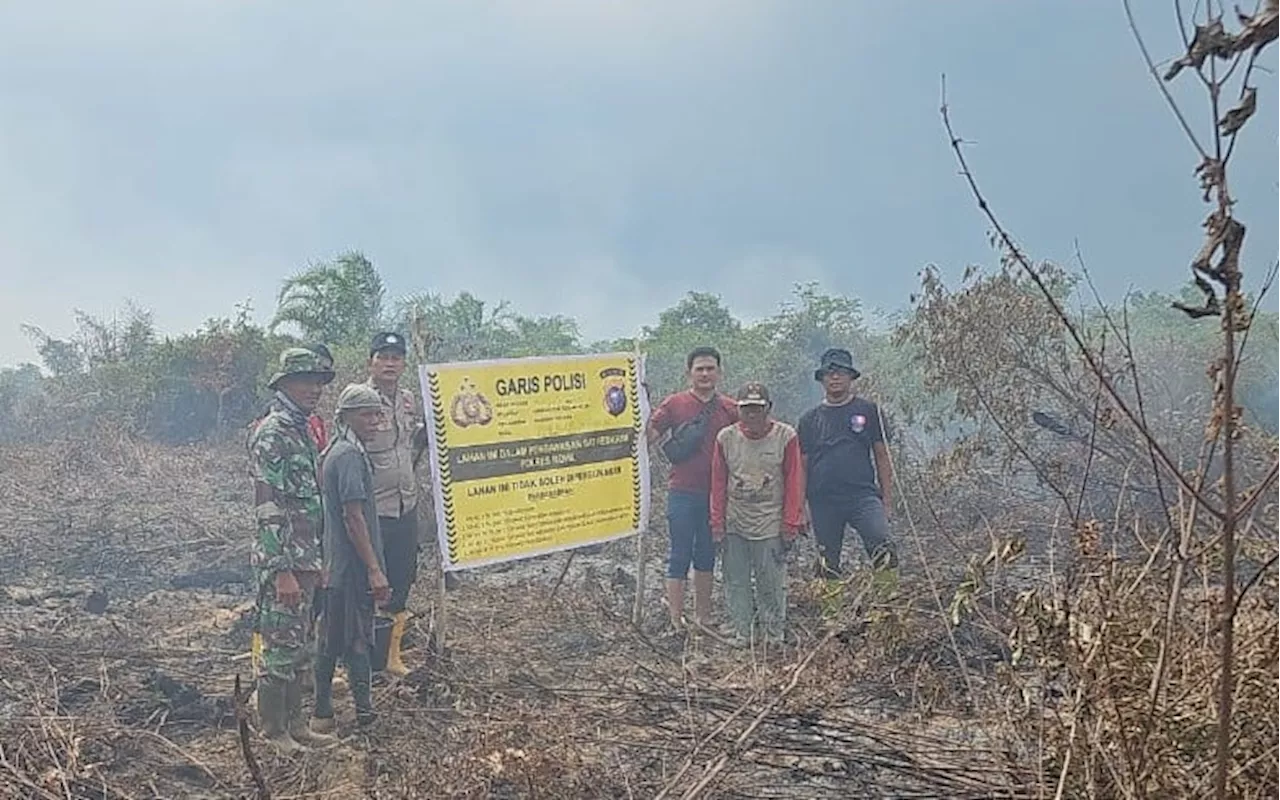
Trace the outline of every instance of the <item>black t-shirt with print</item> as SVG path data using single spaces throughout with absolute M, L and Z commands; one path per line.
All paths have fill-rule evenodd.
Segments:
M 799 420 L 797 430 L 802 453 L 807 457 L 806 494 L 810 500 L 871 493 L 879 495 L 873 456 L 873 445 L 883 440 L 879 409 L 873 402 L 857 397 L 839 406 L 822 405 L 808 411 Z

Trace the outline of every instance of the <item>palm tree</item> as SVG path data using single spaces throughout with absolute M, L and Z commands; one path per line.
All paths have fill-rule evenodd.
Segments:
M 491 305 L 467 292 L 462 292 L 450 302 L 438 294 L 427 292 L 408 296 L 399 301 L 392 316 L 393 326 L 406 331 L 415 314 L 420 315 L 426 330 L 430 332 L 432 344 L 427 357 L 442 360 L 502 357 L 509 354 L 513 343 L 513 316 L 505 302 Z
M 307 339 L 332 344 L 354 344 L 363 342 L 375 329 L 380 318 L 385 290 L 381 278 L 373 264 L 359 251 L 351 251 L 341 255 L 333 262 L 317 264 L 286 280 L 279 293 L 277 310 L 269 326 L 273 333 L 281 324 L 295 325 Z

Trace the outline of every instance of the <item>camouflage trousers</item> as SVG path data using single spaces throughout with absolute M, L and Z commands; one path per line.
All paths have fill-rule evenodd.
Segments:
M 301 602 L 296 607 L 288 607 L 276 602 L 274 580 L 269 579 L 261 581 L 257 604 L 257 628 L 262 640 L 262 652 L 256 661 L 258 681 L 268 678 L 289 683 L 307 678 L 313 666 L 316 649 L 316 628 L 313 610 L 316 592 L 314 586 L 302 586 Z

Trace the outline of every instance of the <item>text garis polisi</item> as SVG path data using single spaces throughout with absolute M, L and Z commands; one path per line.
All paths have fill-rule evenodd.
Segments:
M 495 391 L 498 396 L 537 394 L 546 391 L 569 391 L 585 389 L 587 384 L 586 374 L 581 372 L 515 377 L 513 378 L 498 378 L 495 383 Z

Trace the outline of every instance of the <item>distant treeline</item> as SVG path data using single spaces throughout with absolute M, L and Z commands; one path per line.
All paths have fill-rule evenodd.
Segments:
M 411 318 L 420 318 L 427 333 L 426 358 L 437 361 L 561 354 L 635 348 L 634 339 L 586 342 L 572 317 L 524 317 L 505 303 L 492 304 L 464 292 L 451 300 L 428 292 L 387 301 L 378 270 L 360 253 L 350 253 L 284 280 L 273 319 L 265 327 L 254 324 L 247 304 L 225 318 L 210 319 L 193 332 L 164 338 L 157 334 L 149 311 L 130 305 L 109 321 L 77 313 L 77 330 L 62 336 L 26 325 L 44 364 L 0 369 L 0 441 L 24 441 L 107 423 L 122 425 L 142 436 L 169 443 L 197 442 L 238 430 L 254 417 L 265 398 L 262 385 L 282 347 L 320 341 L 333 349 L 343 379 L 360 377 L 370 334 L 383 328 L 409 333 Z M 822 293 L 813 285 L 800 285 L 771 318 L 749 324 L 740 321 L 714 293 L 690 292 L 643 330 L 640 346 L 647 355 L 649 386 L 656 397 L 682 385 L 685 353 L 707 343 L 724 353 L 727 388 L 749 379 L 764 380 L 774 392 L 777 416 L 793 420 L 819 397 L 811 372 L 820 352 L 833 344 L 852 349 L 864 370 L 863 390 L 885 405 L 895 426 L 912 428 L 922 440 L 953 437 L 995 411 L 973 401 L 972 385 L 1079 423 L 1088 381 L 1066 355 L 1062 331 L 1018 278 L 1006 272 L 971 276 L 963 286 L 949 291 L 929 271 L 912 309 L 890 325 L 872 331 L 857 298 Z M 1177 298 L 1155 293 L 1130 297 L 1125 315 L 1132 354 L 1126 353 L 1117 331 L 1096 311 L 1081 324 L 1102 343 L 1119 376 L 1133 362 L 1147 387 L 1147 404 L 1153 415 L 1200 417 L 1206 408 L 1210 389 L 1204 369 L 1214 355 L 1216 320 L 1191 320 L 1170 306 Z M 1265 311 L 1255 321 L 1240 387 L 1247 423 L 1274 433 L 1278 411 L 1276 315 Z M 1064 296 L 1075 288 L 1072 276 L 1056 272 Z M 1013 314 L 1010 303 L 1026 308 Z

